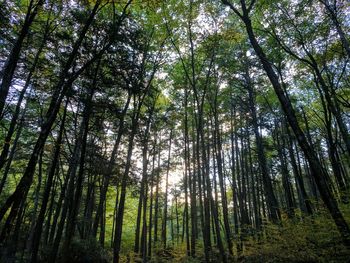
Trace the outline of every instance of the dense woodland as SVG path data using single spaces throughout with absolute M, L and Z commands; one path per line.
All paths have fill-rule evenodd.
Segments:
M 346 0 L 64 0 L 0 0 L 0 262 L 78 262 L 348 262 L 350 255 L 350 17 L 350 4 Z

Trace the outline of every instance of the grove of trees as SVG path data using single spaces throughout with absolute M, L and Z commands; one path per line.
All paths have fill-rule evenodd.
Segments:
M 350 6 L 347 0 L 95 0 L 22 0 L 16 1 L 0 0 L 0 262 L 114 262 L 349 262 L 350 252 Z

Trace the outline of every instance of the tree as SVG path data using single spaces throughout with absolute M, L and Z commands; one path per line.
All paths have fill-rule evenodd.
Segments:
M 285 113 L 289 123 L 298 141 L 299 145 L 302 149 L 309 163 L 311 171 L 311 174 L 315 180 L 323 200 L 332 216 L 343 238 L 344 244 L 349 247 L 350 243 L 349 239 L 350 233 L 348 225 L 339 209 L 336 201 L 327 183 L 326 174 L 316 154 L 307 141 L 306 137 L 299 125 L 293 108 L 289 99 L 285 93 L 276 73 L 275 72 L 269 60 L 257 40 L 252 26 L 252 22 L 249 15 L 254 5 L 255 1 L 252 1 L 248 6 L 245 1 L 241 1 L 242 14 L 228 1 L 223 1 L 223 3 L 229 6 L 245 25 L 250 42 L 262 64 L 265 71 L 269 78 L 277 96 Z

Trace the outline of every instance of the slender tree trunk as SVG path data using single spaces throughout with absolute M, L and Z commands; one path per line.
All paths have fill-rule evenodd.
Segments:
M 311 216 L 313 213 L 312 205 L 309 198 L 305 188 L 304 181 L 301 172 L 298 168 L 293 149 L 293 145 L 291 135 L 288 127 L 285 128 L 289 139 L 288 142 L 288 149 L 292 167 L 294 175 L 296 179 L 297 186 L 299 187 L 301 195 L 301 202 L 303 202 L 303 206 L 305 206 L 306 213 Z
M 344 203 L 348 203 L 348 198 L 347 193 L 348 187 L 343 179 L 341 169 L 341 163 L 338 162 L 336 152 L 336 147 L 333 136 L 332 131 L 332 115 L 329 111 L 323 96 L 320 89 L 319 90 L 319 91 L 321 95 L 321 102 L 323 107 L 325 118 L 324 123 L 325 121 L 325 126 L 327 134 L 326 140 L 327 142 L 328 154 L 331 164 L 334 176 L 336 180 L 337 185 L 338 185 L 341 198 L 342 202 Z
M 66 182 L 62 190 L 59 204 L 63 203 L 60 221 L 58 224 L 57 223 L 53 226 L 57 227 L 56 235 L 54 237 L 54 229 L 51 230 L 51 234 L 53 242 L 52 249 L 49 256 L 50 262 L 55 262 L 56 260 L 62 236 L 67 214 L 72 206 L 72 204 L 74 197 L 74 183 L 76 174 L 79 164 L 81 149 L 83 138 L 84 131 L 86 126 L 83 120 L 79 129 L 78 138 L 75 143 L 74 149 L 70 160 L 66 178 L 65 177 Z M 54 221 L 58 222 L 59 212 L 60 208 L 56 213 Z
M 166 249 L 167 241 L 167 221 L 168 215 L 167 213 L 168 207 L 167 203 L 168 199 L 168 181 L 170 168 L 171 148 L 172 144 L 173 130 L 170 131 L 169 143 L 168 156 L 166 174 L 166 182 L 164 200 L 164 207 L 163 216 L 162 235 L 163 248 Z
M 238 193 L 238 189 L 236 181 L 236 167 L 235 162 L 236 164 L 235 157 L 235 150 L 237 150 L 235 147 L 236 138 L 235 133 L 236 135 L 236 126 L 234 122 L 235 114 L 236 114 L 235 110 L 234 105 L 232 105 L 230 111 L 230 129 L 231 129 L 230 133 L 231 147 L 231 167 L 232 181 L 233 201 L 233 207 L 234 227 L 234 232 L 236 237 L 238 236 L 239 228 L 238 229 L 239 224 L 238 217 L 238 199 L 237 195 Z
M 161 146 L 159 143 L 158 148 L 158 169 L 156 173 L 155 192 L 155 196 L 154 215 L 154 221 L 153 226 L 154 224 L 154 229 L 153 248 L 155 248 L 158 241 L 158 228 L 159 208 L 159 193 L 160 179 L 161 167 L 160 162 L 161 150 Z M 161 141 L 161 136 L 159 136 L 159 140 Z
M 122 177 L 121 186 L 120 201 L 119 199 L 118 209 L 115 226 L 116 230 L 116 233 L 114 237 L 114 252 L 113 261 L 114 263 L 118 263 L 119 261 L 119 256 L 121 244 L 122 229 L 124 212 L 126 193 L 127 180 L 129 173 L 131 165 L 132 149 L 133 149 L 134 137 L 136 133 L 137 124 L 136 123 L 137 121 L 135 116 L 133 121 L 131 134 L 129 139 L 128 152 L 127 156 L 125 169 Z
M 148 238 L 148 257 L 151 258 L 152 252 L 152 237 L 153 217 L 153 198 L 154 200 L 153 193 L 154 180 L 155 168 L 156 153 L 157 139 L 157 135 L 155 135 L 153 149 L 152 167 L 152 171 L 150 181 L 150 190 L 151 188 L 150 197 L 149 217 Z
M 257 196 L 259 196 L 258 190 L 257 187 L 259 180 L 258 181 L 258 176 L 253 170 L 253 164 L 251 147 L 250 138 L 248 135 L 247 139 L 249 159 L 250 174 L 252 178 L 251 181 L 251 188 L 253 205 L 254 217 L 255 227 L 258 232 L 258 235 L 260 235 L 261 227 L 262 221 L 261 223 L 261 218 L 259 208 L 258 200 Z
M 142 154 L 142 173 L 141 184 L 139 200 L 138 207 L 136 224 L 135 239 L 134 252 L 137 253 L 140 251 L 140 236 L 141 224 L 142 210 L 142 206 L 147 206 L 147 198 L 144 196 L 148 194 L 147 193 L 145 188 L 147 188 L 148 179 L 147 177 L 148 159 L 147 155 L 148 153 L 149 133 L 151 122 L 155 104 L 154 106 L 154 103 L 149 114 L 148 119 L 146 125 L 146 129 L 143 138 L 142 145 L 143 143 Z M 142 248 L 142 243 L 141 245 L 141 250 Z
M 273 222 L 278 222 L 281 218 L 280 212 L 278 207 L 278 203 L 276 198 L 274 192 L 270 176 L 269 177 L 267 163 L 265 154 L 263 142 L 261 136 L 259 132 L 259 127 L 255 103 L 255 97 L 254 92 L 250 78 L 248 70 L 247 69 L 246 76 L 247 85 L 246 87 L 248 91 L 249 97 L 249 105 L 252 116 L 253 128 L 255 136 L 259 164 L 262 176 L 265 193 L 268 206 L 270 213 L 270 217 Z
M 276 130 L 275 134 L 276 147 L 277 149 L 280 162 L 280 166 L 282 177 L 282 183 L 284 191 L 286 204 L 287 206 L 287 214 L 289 218 L 294 218 L 295 216 L 295 210 L 294 212 L 295 207 L 294 202 L 293 189 L 290 181 L 290 177 L 287 165 L 286 158 L 285 154 L 283 150 L 284 149 L 286 148 L 284 142 L 283 138 L 280 138 L 278 128 L 276 123 Z
M 98 206 L 95 217 L 92 231 L 92 235 L 95 236 L 97 235 L 98 226 L 100 221 L 100 217 L 102 216 L 103 212 L 103 208 L 105 201 L 108 189 L 110 179 L 116 160 L 120 142 L 124 132 L 124 127 L 125 121 L 124 121 L 127 111 L 128 110 L 131 98 L 131 94 L 129 91 L 127 100 L 121 113 L 118 130 L 118 134 L 115 142 L 113 148 L 106 172 L 106 173 L 103 179 L 103 186 L 100 192 L 100 197 Z
M 317 184 L 322 199 L 329 211 L 343 239 L 344 245 L 350 248 L 350 229 L 342 214 L 334 197 L 327 183 L 327 176 L 318 158 L 313 149 L 309 144 L 304 133 L 300 127 L 294 110 L 290 101 L 284 92 L 277 75 L 263 50 L 259 44 L 254 33 L 251 21 L 248 15 L 250 10 L 245 5 L 245 1 L 241 0 L 244 15 L 240 15 L 245 25 L 249 39 L 268 76 L 282 107 L 284 112 L 300 146 L 301 147 L 310 166 L 311 174 Z M 238 11 L 231 5 L 231 9 L 234 9 L 236 14 Z M 229 3 L 224 0 L 225 5 Z
M 98 62 L 93 80 L 92 87 L 88 90 L 88 94 L 86 99 L 86 103 L 84 107 L 83 118 L 82 122 L 84 126 L 83 129 L 79 165 L 79 170 L 76 181 L 75 186 L 75 190 L 73 202 L 67 218 L 66 232 L 65 234 L 66 236 L 63 245 L 62 249 L 64 253 L 64 257 L 69 255 L 68 251 L 69 251 L 71 241 L 74 235 L 76 224 L 76 220 L 80 206 L 80 202 L 81 198 L 84 178 L 85 164 L 86 151 L 87 145 L 87 140 L 89 128 L 89 123 L 91 115 L 92 109 L 92 101 L 93 97 L 97 84 L 97 76 L 99 68 L 99 64 Z
M 189 142 L 188 118 L 188 89 L 186 86 L 185 91 L 185 99 L 184 104 L 185 102 L 184 125 L 184 131 L 185 147 L 184 158 L 185 168 L 184 166 L 185 172 L 185 178 L 188 179 L 188 185 L 190 193 L 190 199 L 191 221 L 191 243 L 187 245 L 187 249 L 190 250 L 190 255 L 195 258 L 196 252 L 196 240 L 197 232 L 196 234 L 197 221 L 197 217 L 196 194 L 196 181 L 194 176 L 192 176 L 191 169 L 190 164 L 191 166 Z M 185 203 L 185 209 L 188 208 L 188 204 Z M 187 224 L 187 231 L 188 229 L 188 222 Z M 185 195 L 187 192 L 185 189 Z M 187 197 L 185 201 L 187 203 Z
M 62 119 L 60 128 L 57 139 L 55 144 L 55 148 L 52 160 L 50 169 L 48 174 L 47 179 L 46 185 L 40 210 L 38 217 L 36 221 L 36 226 L 34 232 L 33 240 L 31 250 L 31 263 L 37 263 L 37 257 L 40 241 L 42 230 L 43 224 L 45 217 L 46 210 L 52 186 L 54 176 L 58 167 L 59 158 L 61 147 L 63 136 L 64 127 L 66 118 L 68 99 L 67 100 Z
M 134 112 L 132 117 L 131 132 L 127 149 L 127 154 L 125 168 L 124 172 L 122 176 L 121 185 L 121 190 L 120 197 L 116 219 L 115 227 L 116 231 L 114 238 L 113 263 L 119 263 L 119 256 L 121 245 L 122 230 L 124 213 L 126 194 L 127 181 L 129 173 L 131 167 L 132 155 L 134 143 L 134 138 L 136 134 L 137 130 L 141 107 L 143 104 L 144 99 L 149 89 L 149 85 L 144 94 L 141 95 L 139 99 L 140 99 L 137 104 L 135 100 L 136 98 L 134 97 Z
M 48 210 L 48 214 L 46 219 L 45 230 L 43 236 L 43 240 L 42 242 L 49 245 L 49 237 L 50 229 L 52 225 L 51 224 L 53 214 L 55 199 L 57 191 L 57 183 L 59 175 L 60 158 L 58 161 L 57 167 L 54 178 L 53 183 L 53 188 L 51 192 L 50 204 Z M 47 180 L 46 185 L 48 181 L 49 180 Z
M 217 148 L 216 153 L 217 169 L 219 180 L 220 190 L 221 196 L 221 200 L 223 212 L 224 225 L 225 231 L 226 240 L 228 248 L 230 255 L 233 255 L 232 247 L 231 232 L 228 215 L 228 205 L 226 193 L 224 186 L 224 175 L 223 168 L 222 147 L 221 136 L 220 132 L 218 115 L 217 108 L 218 110 L 217 99 L 217 91 L 216 90 L 216 94 L 214 104 L 214 113 L 213 111 L 214 117 L 214 138 L 216 145 Z
M 142 224 L 141 245 L 141 251 L 143 262 L 144 263 L 148 262 L 147 261 L 147 207 L 148 195 L 148 191 L 149 187 L 148 186 L 149 184 L 148 179 L 148 175 L 146 170 L 145 179 L 145 188 L 142 203 L 143 201 L 143 205 Z
M 185 103 L 185 116 L 186 114 L 185 121 L 185 128 L 186 132 L 185 132 L 184 159 L 184 178 L 183 176 L 184 184 L 185 198 L 184 217 L 185 223 L 184 223 L 186 238 L 186 251 L 187 257 L 191 255 L 190 239 L 189 226 L 189 212 L 188 195 L 188 191 L 190 187 L 190 197 L 192 192 L 191 189 L 191 181 L 189 180 L 188 173 L 187 165 L 188 165 L 187 155 L 189 154 L 188 147 L 187 142 L 188 144 L 187 117 L 187 100 Z M 176 218 L 178 218 L 177 203 L 177 198 L 176 193 L 175 191 L 176 205 Z M 177 234 L 177 245 L 178 243 L 178 238 L 179 240 L 178 232 Z
M 116 187 L 116 194 L 114 210 L 113 218 L 112 229 L 111 246 L 112 249 L 114 245 L 114 238 L 116 231 L 115 224 L 118 207 L 119 199 L 119 182 Z

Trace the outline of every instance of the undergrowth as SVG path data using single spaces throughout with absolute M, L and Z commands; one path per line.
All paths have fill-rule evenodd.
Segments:
M 279 225 L 268 223 L 264 223 L 264 231 L 258 234 L 251 231 L 252 234 L 244 239 L 243 241 L 235 239 L 233 258 L 227 255 L 228 262 L 247 263 L 284 262 L 333 263 L 343 263 L 350 262 L 350 252 L 343 244 L 339 233 L 332 219 L 328 213 L 321 208 L 314 216 L 302 217 L 300 213 L 293 219 L 283 218 L 283 223 Z M 149 263 L 167 263 L 174 262 L 195 263 L 204 262 L 203 248 L 199 241 L 196 249 L 197 253 L 195 259 L 186 255 L 186 246 L 182 244 L 164 250 L 160 248 L 156 248 Z M 211 253 L 211 258 L 212 262 L 221 262 L 221 256 L 214 244 Z M 128 256 L 128 262 L 142 262 L 140 258 L 136 255 Z M 348 222 L 350 222 L 350 211 L 348 207 L 343 207 L 344 214 Z

